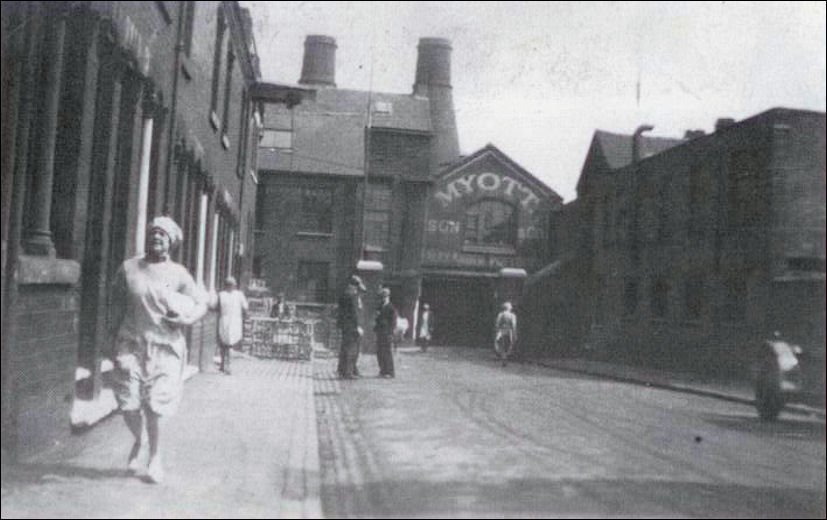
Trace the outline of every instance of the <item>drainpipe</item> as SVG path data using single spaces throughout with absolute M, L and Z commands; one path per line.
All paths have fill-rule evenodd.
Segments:
M 632 164 L 639 162 L 641 158 L 640 155 L 640 138 L 642 133 L 653 130 L 654 126 L 646 124 L 644 125 L 640 125 L 635 131 L 632 138 Z

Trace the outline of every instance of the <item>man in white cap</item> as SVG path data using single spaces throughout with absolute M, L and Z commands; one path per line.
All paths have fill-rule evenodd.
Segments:
M 340 347 L 337 371 L 340 378 L 345 379 L 355 379 L 359 377 L 357 366 L 360 340 L 364 333 L 361 323 L 361 312 L 362 304 L 360 292 L 365 292 L 365 287 L 360 277 L 353 275 L 348 281 L 347 285 L 338 303 L 337 325 L 341 331 L 342 338 Z

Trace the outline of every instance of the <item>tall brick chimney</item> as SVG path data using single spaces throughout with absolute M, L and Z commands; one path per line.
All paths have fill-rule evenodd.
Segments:
M 430 102 L 430 114 L 434 138 L 434 152 L 436 157 L 437 167 L 454 161 L 459 158 L 458 134 L 456 125 L 451 82 L 451 45 L 449 40 L 441 38 L 421 38 L 419 42 L 414 95 L 428 97 Z
M 326 86 L 335 87 L 335 52 L 337 47 L 335 39 L 331 37 L 322 35 L 307 35 L 305 42 L 305 49 L 301 77 L 299 81 L 300 84 L 320 86 Z

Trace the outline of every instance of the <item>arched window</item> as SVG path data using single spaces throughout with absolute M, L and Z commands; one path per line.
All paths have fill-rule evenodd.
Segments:
M 516 246 L 517 230 L 517 216 L 513 206 L 498 200 L 485 199 L 471 206 L 466 210 L 464 243 L 468 245 L 489 246 L 505 246 L 512 247 Z

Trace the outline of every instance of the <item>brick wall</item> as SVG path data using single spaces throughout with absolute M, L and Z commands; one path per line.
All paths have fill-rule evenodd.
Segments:
M 588 303 L 582 308 L 587 317 L 579 341 L 608 348 L 613 354 L 638 362 L 747 374 L 751 344 L 766 331 L 773 296 L 772 277 L 788 268 L 788 257 L 820 258 L 823 273 L 824 246 L 824 114 L 781 109 L 774 109 L 615 171 L 608 175 L 590 175 L 589 191 L 580 193 L 575 220 L 561 219 L 563 223 L 581 237 L 577 246 L 569 245 L 561 254 L 563 261 L 582 262 L 577 300 Z M 558 312 L 578 274 L 565 272 L 553 280 L 548 306 Z M 545 318 L 556 323 L 557 314 Z
M 20 440 L 18 456 L 25 457 L 50 446 L 70 434 L 69 413 L 74 386 L 74 375 L 77 364 L 78 296 L 74 288 L 51 285 L 25 285 L 20 287 L 17 310 L 18 334 L 14 364 L 17 401 L 15 406 L 19 412 L 17 416 L 16 433 Z
M 284 291 L 288 299 L 296 299 L 298 265 L 300 261 L 324 262 L 329 264 L 329 270 L 327 302 L 334 302 L 338 288 L 343 285 L 343 279 L 350 274 L 352 267 L 347 259 L 352 258 L 354 247 L 358 242 L 355 218 L 355 189 L 357 180 L 328 177 L 314 177 L 306 176 L 299 178 L 263 173 L 262 181 L 266 188 L 266 195 L 258 209 L 261 213 L 262 232 L 257 239 L 257 254 L 262 256 L 262 277 L 268 281 L 268 286 L 276 293 Z M 311 233 L 309 228 L 302 226 L 301 190 L 306 187 L 332 190 L 332 227 L 330 233 Z

